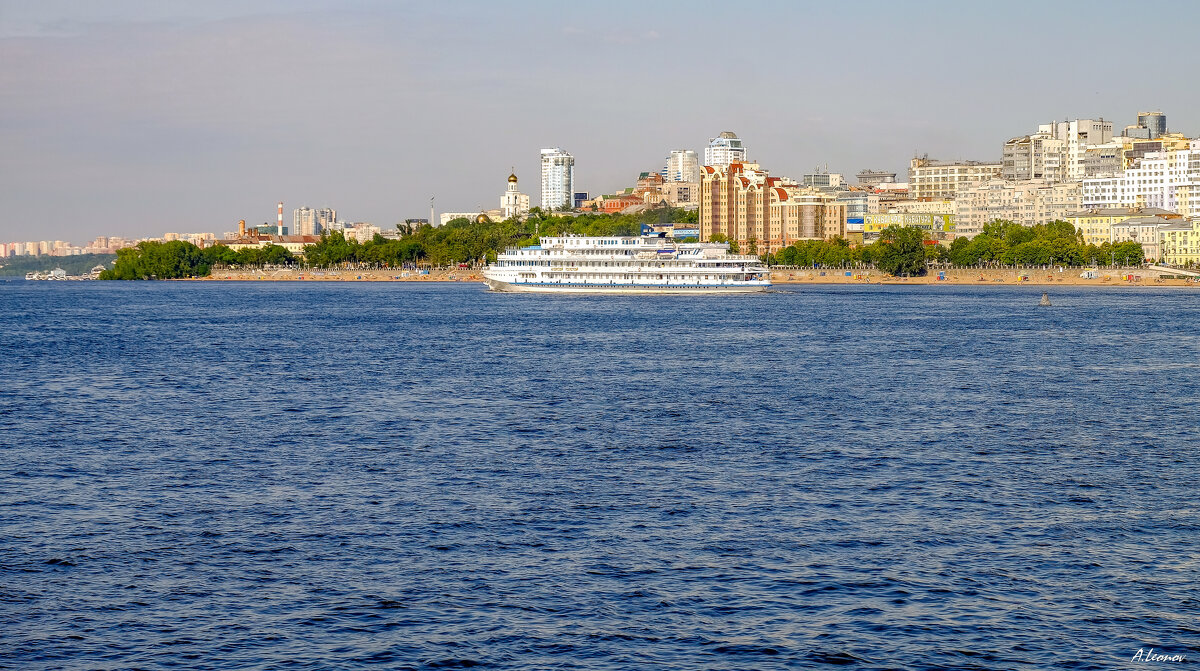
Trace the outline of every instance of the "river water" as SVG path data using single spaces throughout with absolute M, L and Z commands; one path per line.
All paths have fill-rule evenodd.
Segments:
M 749 669 L 753 668 L 1100 669 L 1128 667 L 1139 649 L 1200 659 L 1200 503 L 1200 296 L 1188 290 L 1064 288 L 1051 292 L 1053 307 L 1039 309 L 1040 287 L 804 286 L 756 296 L 615 297 L 499 295 L 472 284 L 52 283 L 0 282 L 0 668 L 362 668 Z

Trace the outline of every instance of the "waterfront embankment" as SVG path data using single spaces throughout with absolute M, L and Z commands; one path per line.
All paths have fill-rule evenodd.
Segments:
M 990 269 L 968 268 L 932 269 L 924 276 L 904 278 L 891 276 L 877 270 L 805 269 L 773 269 L 771 275 L 772 282 L 779 284 L 802 283 L 825 284 L 936 284 L 979 285 L 1015 285 L 1020 284 L 1041 285 L 1120 286 L 1185 286 L 1200 287 L 1195 278 L 1190 280 L 1174 273 L 1144 268 L 1109 268 L 1093 269 L 1069 268 L 1058 269 L 1008 268 Z
M 957 268 L 944 270 L 932 269 L 925 276 L 906 278 L 893 277 L 877 270 L 803 269 L 774 269 L 771 273 L 771 281 L 778 284 L 879 284 L 1044 285 L 1117 286 L 1188 286 L 1200 288 L 1198 281 L 1185 279 L 1166 271 L 1138 268 L 1112 268 L 1091 270 L 1095 277 L 1082 277 L 1084 270 L 1079 268 L 1049 269 L 998 269 Z M 432 282 L 483 282 L 481 271 L 477 269 L 433 269 L 424 274 L 418 271 L 389 269 L 353 270 L 274 269 L 270 270 L 219 270 L 202 280 L 223 281 L 292 281 L 315 282 L 345 281 L 368 282 L 401 281 Z
M 220 281 L 312 281 L 316 282 L 345 281 L 379 282 L 386 281 L 424 281 L 443 282 L 452 281 L 482 282 L 483 278 L 480 270 L 464 269 L 434 269 L 425 271 L 389 269 L 343 270 L 288 269 L 287 268 L 264 270 L 214 270 L 210 276 L 198 279 Z

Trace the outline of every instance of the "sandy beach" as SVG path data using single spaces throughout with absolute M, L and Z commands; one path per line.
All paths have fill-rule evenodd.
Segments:
M 1153 270 L 1135 268 L 1095 269 L 1096 278 L 1081 277 L 1083 269 L 1064 268 L 1061 272 L 1056 269 L 963 269 L 933 270 L 921 277 L 897 278 L 875 270 L 773 270 L 771 276 L 772 282 L 778 284 L 802 283 L 829 284 L 925 284 L 989 285 L 1004 284 L 1104 286 L 1188 286 L 1200 288 L 1200 284 L 1193 280 L 1161 277 L 1172 274 Z

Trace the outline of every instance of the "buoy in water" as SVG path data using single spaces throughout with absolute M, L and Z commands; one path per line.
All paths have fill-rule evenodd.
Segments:
M 1042 297 L 1038 305 L 1043 307 L 1047 306 L 1051 306 L 1050 298 L 1049 300 L 1048 296 L 1048 292 L 1044 292 Z

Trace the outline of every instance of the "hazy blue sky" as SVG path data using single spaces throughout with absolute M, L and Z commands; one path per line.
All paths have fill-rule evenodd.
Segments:
M 510 167 L 515 167 L 523 190 L 538 202 L 538 148 L 558 145 L 575 154 L 577 189 L 598 193 L 632 184 L 638 172 L 659 168 L 671 148 L 701 149 L 720 130 L 737 131 L 755 159 L 774 174 L 796 176 L 819 165 L 848 174 L 869 167 L 903 171 L 914 151 L 940 158 L 998 159 L 1003 141 L 1054 119 L 1104 117 L 1121 129 L 1143 108 L 1162 109 L 1171 129 L 1200 136 L 1200 52 L 1196 39 L 1200 2 L 834 2 L 408 2 L 308 0 L 120 0 L 0 0 L 0 171 L 4 209 L 0 240 L 65 239 L 82 242 L 98 234 L 157 235 L 165 231 L 226 231 L 243 218 L 252 224 L 275 220 L 275 206 L 334 206 L 343 218 L 391 227 L 406 217 L 427 217 L 430 196 L 436 196 L 438 212 L 497 207 Z

